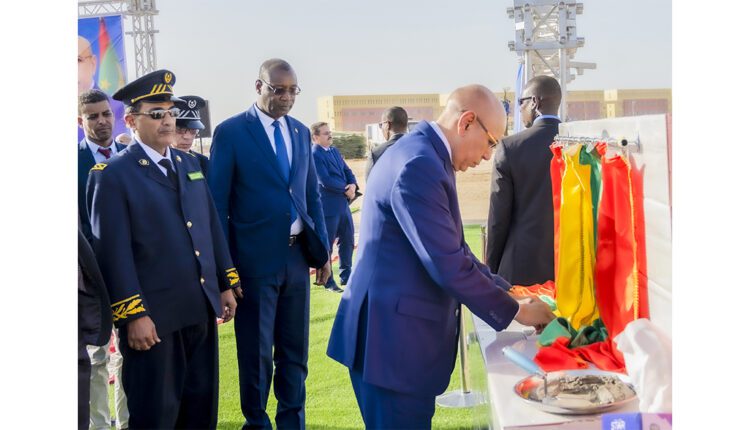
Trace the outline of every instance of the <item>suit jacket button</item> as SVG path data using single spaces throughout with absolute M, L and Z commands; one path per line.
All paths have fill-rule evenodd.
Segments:
M 195 253 L 196 257 L 200 256 L 200 252 L 197 250 L 195 250 Z
M 455 316 L 458 317 L 459 315 L 459 311 L 458 307 L 455 311 Z
M 203 284 L 205 283 L 205 280 L 202 276 L 200 279 L 200 283 Z
M 193 224 L 192 223 L 191 221 L 187 221 L 186 225 L 187 225 L 188 228 L 191 228 Z

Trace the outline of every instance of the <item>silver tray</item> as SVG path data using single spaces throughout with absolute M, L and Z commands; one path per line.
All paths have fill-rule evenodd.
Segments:
M 599 405 L 579 406 L 574 406 L 566 407 L 558 405 L 550 404 L 534 399 L 530 398 L 530 394 L 539 387 L 543 385 L 543 379 L 537 375 L 532 375 L 525 378 L 518 382 L 514 387 L 514 391 L 524 402 L 528 403 L 541 410 L 557 414 L 576 415 L 596 414 L 615 409 L 625 405 L 636 399 L 635 391 L 627 376 L 622 374 L 591 369 L 585 369 L 581 370 L 571 370 L 552 372 L 548 373 L 548 381 L 553 381 L 563 376 L 589 376 L 594 375 L 615 377 L 619 379 L 633 391 L 633 395 L 625 398 L 621 400 Z

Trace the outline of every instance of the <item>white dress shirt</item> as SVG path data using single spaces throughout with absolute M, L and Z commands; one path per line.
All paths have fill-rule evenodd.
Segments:
M 170 149 L 168 146 L 166 149 L 165 156 L 163 156 L 155 150 L 147 145 L 143 143 L 136 138 L 134 138 L 134 141 L 141 146 L 147 155 L 162 173 L 167 177 L 167 169 L 157 163 L 162 160 L 165 159 L 169 160 L 172 165 L 172 169 L 176 169 L 172 162 L 171 157 Z M 172 170 L 176 172 L 176 170 Z
M 273 122 L 276 120 L 266 114 L 258 108 L 257 104 L 253 104 L 253 107 L 267 135 L 273 151 L 276 155 L 276 147 L 274 137 L 274 129 Z M 290 176 L 291 174 L 291 169 L 293 150 L 291 135 L 285 117 L 278 118 L 278 120 L 286 148 L 290 166 Z M 303 228 L 303 224 L 299 215 L 299 213 L 290 228 L 290 235 L 296 235 L 302 232 Z
M 117 147 L 114 143 L 114 141 L 110 142 L 110 145 L 106 148 L 92 142 L 87 138 L 85 138 L 87 145 L 93 156 L 96 163 L 102 163 L 107 159 L 102 153 L 98 152 L 99 148 L 111 149 L 112 151 L 110 158 L 118 153 Z

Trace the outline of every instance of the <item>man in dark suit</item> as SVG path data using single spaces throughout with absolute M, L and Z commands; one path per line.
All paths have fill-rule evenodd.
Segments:
M 514 285 L 533 285 L 555 279 L 554 264 L 554 219 L 550 172 L 552 153 L 549 148 L 558 132 L 558 126 L 561 122 L 557 114 L 561 99 L 561 87 L 554 78 L 547 76 L 538 76 L 529 81 L 518 103 L 522 120 L 527 129 L 503 139 L 494 156 L 491 185 L 490 205 L 488 219 L 486 262 L 490 269 Z
M 373 171 L 363 205 L 358 257 L 349 285 L 342 297 L 330 337 L 328 355 L 349 368 L 351 381 L 366 427 L 371 429 L 430 428 L 435 408 L 435 397 L 447 388 L 456 358 L 459 312 L 462 303 L 499 332 L 514 319 L 523 324 L 540 327 L 555 318 L 548 307 L 537 299 L 521 305 L 507 293 L 511 286 L 477 260 L 465 242 L 456 189 L 454 170 L 464 171 L 490 158 L 492 149 L 498 142 L 495 137 L 505 129 L 505 114 L 493 93 L 483 86 L 472 85 L 458 89 L 450 95 L 445 109 L 436 122 L 422 122 L 408 135 L 392 146 L 380 160 L 381 166 Z
M 91 242 L 91 228 L 86 207 L 85 194 L 86 185 L 90 169 L 97 163 L 102 163 L 126 148 L 126 146 L 113 141 L 113 128 L 115 120 L 108 96 L 99 89 L 91 89 L 81 93 L 78 98 L 78 123 L 84 134 L 84 138 L 79 142 L 78 163 L 78 207 L 84 236 Z
M 304 428 L 305 382 L 307 371 L 309 316 L 309 267 L 316 267 L 316 285 L 324 285 L 331 273 L 328 242 L 311 149 L 310 134 L 306 126 L 288 115 L 300 90 L 295 72 L 285 60 L 269 59 L 262 64 L 254 86 L 259 98 L 249 109 L 226 120 L 216 127 L 211 148 L 209 184 L 234 258 L 245 284 L 246 296 L 238 305 L 235 329 L 238 359 L 241 408 L 246 421 L 243 428 L 271 428 L 270 420 L 265 410 L 272 378 L 278 406 L 275 419 L 277 428 Z
M 87 240 L 92 241 L 90 221 L 86 206 L 85 192 L 89 171 L 95 164 L 104 162 L 124 150 L 126 146 L 113 141 L 112 137 L 113 125 L 115 121 L 109 98 L 105 93 L 97 89 L 91 89 L 81 93 L 78 98 L 78 125 L 84 132 L 84 139 L 79 142 L 78 163 L 78 201 L 81 229 Z M 121 353 L 115 345 L 115 352 L 111 354 L 108 342 L 103 345 L 91 345 L 87 347 L 91 363 L 90 412 L 91 426 L 95 428 L 110 427 L 109 394 L 109 367 L 113 367 L 113 373 L 115 377 L 115 414 L 117 419 L 118 429 L 128 427 L 128 413 L 125 394 L 122 388 L 121 369 Z M 116 346 L 118 341 L 118 330 L 112 330 Z M 119 221 L 119 216 L 112 220 L 116 225 Z
M 379 126 L 386 141 L 375 147 L 369 152 L 365 169 L 365 180 L 367 181 L 372 168 L 377 161 L 383 154 L 390 147 L 407 132 L 408 122 L 408 114 L 402 107 L 394 106 L 386 110 L 382 115 Z
M 341 284 L 345 286 L 351 273 L 352 261 L 354 246 L 354 226 L 349 203 L 353 201 L 359 188 L 355 176 L 344 160 L 337 148 L 331 146 L 333 142 L 332 133 L 327 123 L 323 122 L 317 122 L 310 127 L 313 143 L 313 154 L 329 242 L 329 248 L 333 251 L 333 242 L 338 238 L 338 249 Z M 336 284 L 334 276 L 331 276 L 325 286 L 329 291 L 338 292 L 344 292 Z
M 143 76 L 120 89 L 112 97 L 127 104 L 126 121 L 136 140 L 118 156 L 92 168 L 87 188 L 87 202 L 91 219 L 94 248 L 111 298 L 114 323 L 121 329 L 120 348 L 124 358 L 122 375 L 130 413 L 129 428 L 216 428 L 218 407 L 218 347 L 216 317 L 231 320 L 236 306 L 235 295 L 241 296 L 238 274 L 232 263 L 228 247 L 204 176 L 195 157 L 169 147 L 175 136 L 175 119 L 180 111 L 174 105 L 173 86 L 176 77 L 168 70 L 159 70 Z
M 91 369 L 90 359 L 87 350 L 87 345 L 95 345 L 102 346 L 108 344 L 112 327 L 112 313 L 110 309 L 109 297 L 91 245 L 81 231 L 80 213 L 79 215 L 78 244 L 78 430 L 85 430 L 89 428 L 90 379 Z
M 180 109 L 180 113 L 177 118 L 176 123 L 176 131 L 177 135 L 175 141 L 172 146 L 189 154 L 197 158 L 200 164 L 203 173 L 207 178 L 209 158 L 204 155 L 192 150 L 194 140 L 205 127 L 200 118 L 200 110 L 206 105 L 205 100 L 197 96 L 182 96 L 180 101 L 175 101 L 175 106 Z

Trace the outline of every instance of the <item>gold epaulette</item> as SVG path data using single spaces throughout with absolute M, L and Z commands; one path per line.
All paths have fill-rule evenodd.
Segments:
M 92 171 L 99 171 L 104 170 L 107 166 L 107 164 L 103 163 L 97 163 L 89 170 Z
M 115 322 L 126 319 L 131 316 L 144 312 L 146 312 L 139 294 L 138 294 L 112 304 L 113 320 Z

